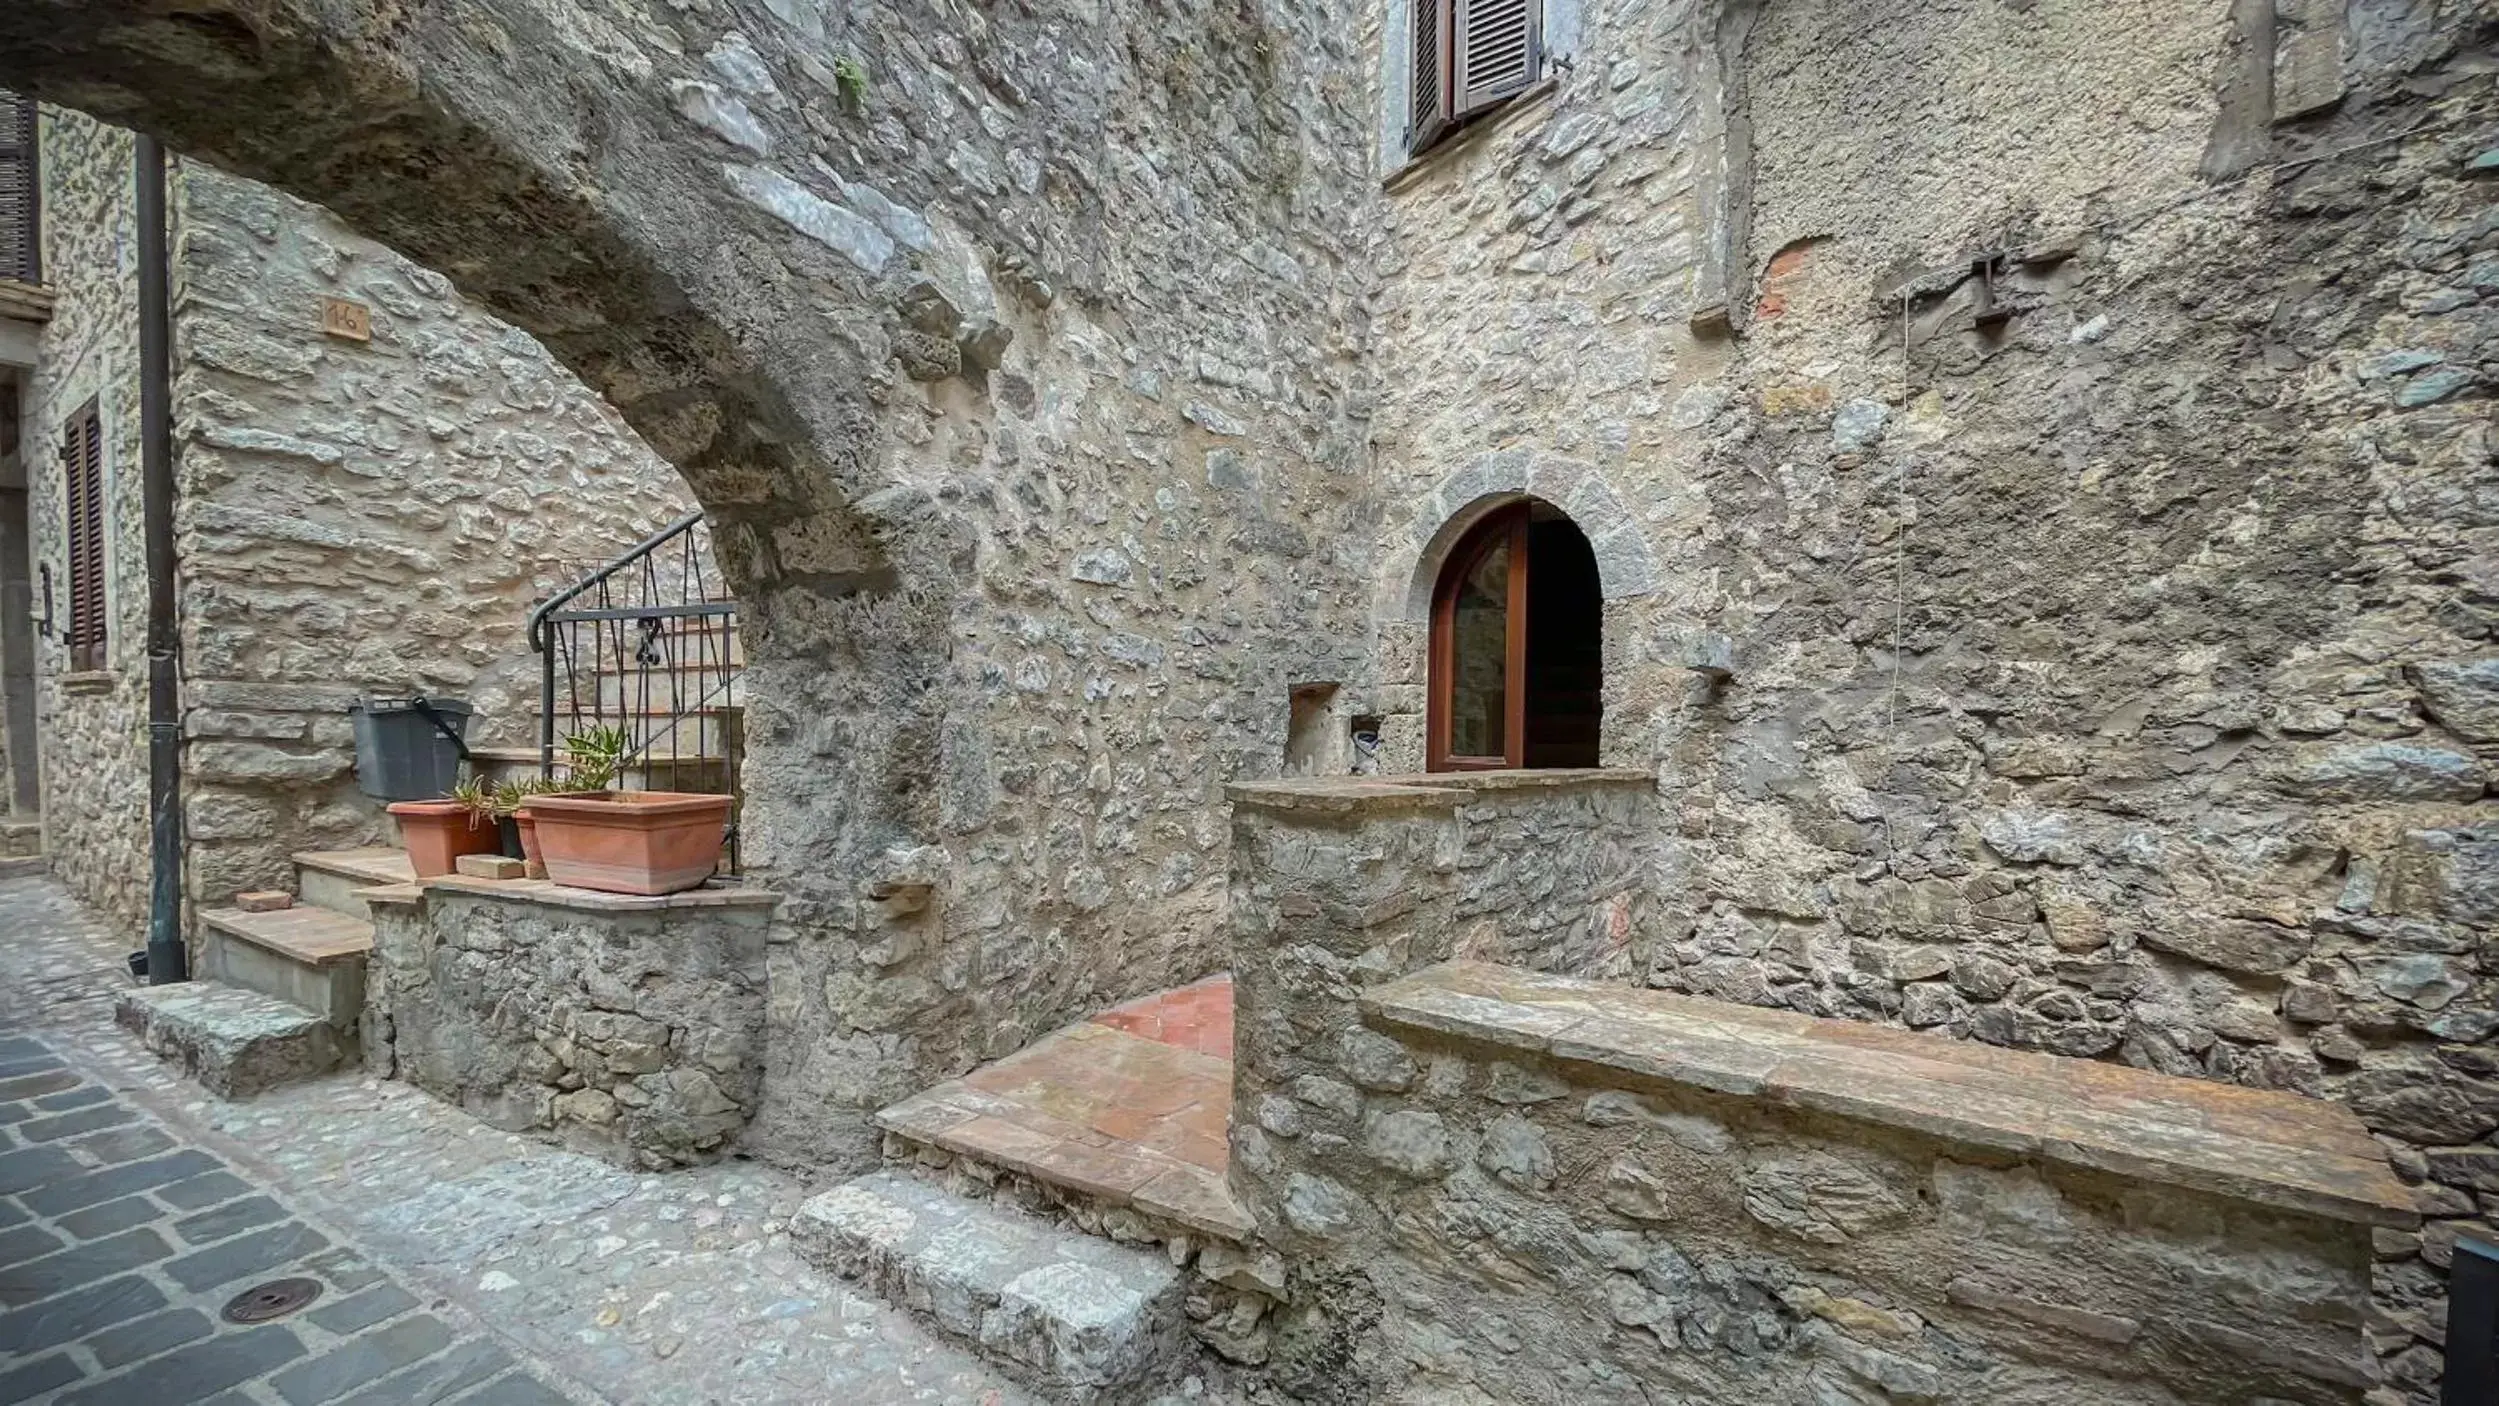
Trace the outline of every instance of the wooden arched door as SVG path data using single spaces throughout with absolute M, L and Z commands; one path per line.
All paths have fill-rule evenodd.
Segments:
M 1468 531 L 1448 557 L 1435 589 L 1431 622 L 1426 766 L 1433 771 L 1596 766 L 1601 715 L 1601 595 L 1592 548 L 1568 517 L 1543 503 L 1525 501 L 1500 509 Z

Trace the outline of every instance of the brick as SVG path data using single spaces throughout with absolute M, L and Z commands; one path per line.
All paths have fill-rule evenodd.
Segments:
M 6 1079 L 63 1067 L 63 1063 L 58 1057 L 47 1053 L 16 1057 L 0 1058 L 0 1079 Z
M 49 1054 L 49 1048 L 30 1036 L 0 1036 L 0 1059 L 13 1059 L 33 1055 Z
M 159 1128 L 141 1124 L 124 1126 L 88 1136 L 67 1146 L 80 1157 L 98 1165 L 109 1165 L 154 1155 L 175 1146 L 173 1139 Z
M 270 1324 L 240 1332 L 213 1336 L 63 1395 L 57 1406 L 133 1406 L 137 1403 L 191 1401 L 261 1375 L 303 1356 L 307 1350 L 284 1324 Z
M 35 1098 L 33 1102 L 35 1107 L 45 1112 L 59 1112 L 110 1101 L 111 1095 L 108 1090 L 92 1085 L 82 1085 Z
M 288 1368 L 272 1379 L 271 1387 L 292 1406 L 324 1406 L 344 1393 L 438 1353 L 453 1342 L 452 1330 L 430 1315 L 418 1315 L 366 1336 L 352 1339 L 321 1356 Z
M 65 1247 L 68 1242 L 52 1232 L 36 1225 L 28 1224 L 0 1232 L 0 1269 L 5 1269 L 45 1256 Z
M 23 1305 L 162 1259 L 172 1248 L 151 1229 L 137 1229 L 98 1241 L 85 1243 L 17 1267 L 0 1283 L 0 1304 Z
M 220 1164 L 210 1155 L 190 1148 L 156 1158 L 92 1172 L 78 1178 L 61 1180 L 23 1194 L 20 1199 L 27 1209 L 39 1215 L 55 1216 L 124 1196 L 175 1183 L 219 1168 Z
M 165 1213 L 143 1195 L 132 1195 L 60 1216 L 55 1223 L 81 1241 L 95 1239 L 158 1219 Z
M 573 1406 L 570 1398 L 560 1394 L 533 1378 L 516 1372 L 498 1379 L 461 1400 L 458 1406 Z
M 416 1307 L 419 1301 L 398 1285 L 384 1283 L 348 1297 L 312 1309 L 305 1315 L 310 1321 L 329 1331 L 343 1335 L 355 1332 Z
M 336 1406 L 406 1406 L 413 1402 L 445 1402 L 468 1387 L 515 1366 L 512 1357 L 491 1342 L 473 1338 L 340 1402 Z
M 238 892 L 235 896 L 233 906 L 242 911 L 252 913 L 280 911 L 291 909 L 295 903 L 295 895 L 284 891 L 263 890 Z
M 0 1373 L 0 1402 L 28 1402 L 40 1395 L 75 1381 L 82 1375 L 81 1368 L 65 1353 L 55 1353 L 18 1368 Z
M 252 1187 L 226 1171 L 216 1171 L 156 1190 L 156 1197 L 179 1210 L 198 1210 L 249 1192 Z
M 135 1111 L 121 1105 L 108 1103 L 68 1112 L 31 1119 L 18 1126 L 18 1134 L 30 1142 L 46 1142 L 131 1122 L 137 1118 Z
M 197 1292 L 242 1279 L 266 1277 L 270 1273 L 328 1245 L 326 1236 L 300 1223 L 290 1222 L 233 1239 L 167 1263 L 164 1272 L 182 1287 Z
M 134 1276 L 124 1276 L 0 1315 L 0 1354 L 21 1355 L 69 1342 L 165 1306 L 166 1298 L 154 1284 Z
M 0 1155 L 0 1194 L 14 1194 L 45 1185 L 60 1178 L 76 1176 L 87 1170 L 64 1151 L 55 1147 L 43 1146 L 22 1149 Z
M 215 1323 L 201 1310 L 186 1307 L 165 1310 L 86 1338 L 83 1344 L 107 1370 L 113 1370 L 205 1337 L 215 1330 Z
M 459 874 L 490 880 L 511 880 L 525 877 L 525 866 L 523 861 L 500 855 L 462 855 L 455 860 Z

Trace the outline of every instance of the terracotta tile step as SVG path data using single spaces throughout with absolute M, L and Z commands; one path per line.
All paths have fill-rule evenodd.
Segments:
M 322 907 L 298 907 L 270 912 L 249 912 L 232 908 L 204 910 L 200 915 L 202 922 L 220 934 L 311 967 L 324 967 L 363 959 L 373 946 L 372 925 Z
M 375 885 L 414 882 L 414 871 L 404 851 L 396 847 L 374 846 L 331 851 L 297 852 L 290 857 L 298 869 L 311 869 Z

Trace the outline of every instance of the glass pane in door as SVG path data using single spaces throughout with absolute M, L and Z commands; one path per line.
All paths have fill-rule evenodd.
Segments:
M 1506 756 L 1507 656 L 1510 549 L 1506 539 L 1478 558 L 1457 587 L 1452 610 L 1450 665 L 1451 672 L 1449 752 L 1453 757 L 1498 758 Z

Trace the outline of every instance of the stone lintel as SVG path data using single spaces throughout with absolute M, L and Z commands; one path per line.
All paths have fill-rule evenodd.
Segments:
M 781 903 L 783 895 L 765 890 L 736 887 L 705 887 L 673 894 L 654 896 L 611 893 L 559 885 L 547 880 L 489 880 L 454 874 L 420 880 L 421 889 L 529 905 L 591 912 L 636 913 L 702 909 L 773 909 Z
M 1393 777 L 1363 776 L 1304 778 L 1231 784 L 1226 793 L 1235 806 L 1267 812 L 1328 816 L 1386 815 L 1426 809 L 1452 809 L 1485 795 L 1655 787 L 1656 775 L 1638 769 L 1541 769 L 1434 773 Z
M 1461 961 L 1434 966 L 1371 990 L 1361 1001 L 1366 1018 L 1374 1026 L 1526 1052 L 1634 1083 L 1697 1088 L 1908 1131 L 1945 1142 L 2351 1223 L 2408 1227 L 2420 1220 L 2410 1193 L 2394 1176 L 2382 1150 L 2348 1108 L 2321 1100 L 1834 1019 Z

